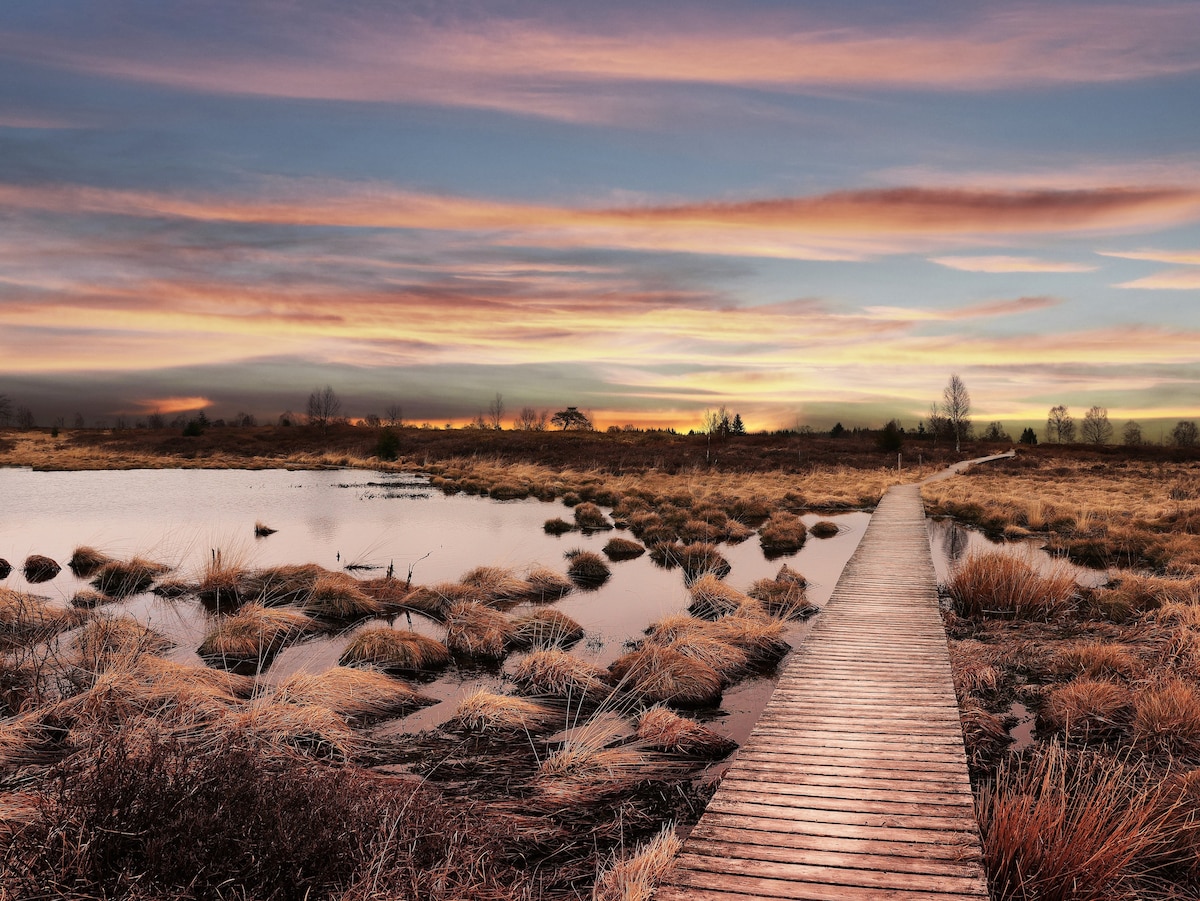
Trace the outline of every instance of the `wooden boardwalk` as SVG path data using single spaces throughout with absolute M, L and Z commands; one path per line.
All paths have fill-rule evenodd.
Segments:
M 766 709 L 683 848 L 675 868 L 654 897 L 658 901 L 726 901 L 777 898 L 829 901 L 893 901 L 986 899 L 988 895 L 944 630 L 938 612 L 935 578 L 918 486 L 893 487 L 883 498 L 818 623 L 784 671 Z

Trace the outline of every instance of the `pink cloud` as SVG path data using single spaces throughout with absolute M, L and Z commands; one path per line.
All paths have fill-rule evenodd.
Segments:
M 1099 267 L 1083 264 L 1047 261 L 1029 257 L 990 255 L 988 256 L 954 256 L 932 257 L 928 261 L 945 267 L 963 271 L 986 273 L 1077 273 L 1094 271 Z

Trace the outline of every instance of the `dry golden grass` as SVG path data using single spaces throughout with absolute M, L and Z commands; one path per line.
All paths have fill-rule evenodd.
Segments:
M 755 603 L 747 595 L 733 588 L 713 574 L 708 573 L 695 580 L 688 588 L 691 599 L 689 610 L 693 615 L 706 619 L 715 619 L 728 614 L 736 612 L 746 606 Z
M 661 646 L 704 664 L 716 672 L 721 678 L 723 685 L 729 685 L 752 670 L 749 653 L 727 641 L 701 631 L 695 631 L 689 634 L 682 635 Z
M 483 603 L 497 605 L 513 604 L 527 597 L 530 593 L 529 583 L 510 570 L 495 566 L 480 566 L 469 571 L 460 578 L 461 584 L 473 590 L 470 599 Z
M 689 582 L 710 574 L 723 579 L 731 570 L 731 566 L 715 545 L 704 542 L 696 542 L 679 546 L 675 551 L 678 566 L 683 570 L 685 577 Z
M 641 648 L 621 656 L 609 667 L 611 675 L 622 691 L 646 704 L 668 703 L 680 707 L 704 707 L 717 706 L 721 701 L 723 680 L 719 673 L 710 666 L 671 647 L 648 643 Z
M 1132 879 L 1171 862 L 1177 850 L 1180 815 L 1178 792 L 1153 783 L 1147 786 L 1135 768 L 1116 759 L 1092 753 L 1071 752 L 1052 742 L 1027 762 L 1015 757 L 1002 766 L 995 782 L 982 787 L 977 797 L 977 809 L 992 897 L 998 901 L 1117 901 L 1141 897 Z
M 972 640 L 963 640 L 950 642 L 950 651 L 952 670 L 956 693 L 961 702 L 971 694 L 986 694 L 994 692 L 1001 686 L 1001 673 L 996 650 L 992 645 Z
M 433 672 L 443 668 L 450 663 L 450 653 L 444 644 L 415 632 L 398 630 L 385 627 L 372 627 L 358 631 L 345 648 L 339 660 L 342 665 L 371 667 L 390 672 L 419 674 Z
M 726 757 L 738 747 L 736 742 L 693 720 L 685 718 L 663 706 L 655 706 L 644 712 L 638 720 L 637 737 L 646 746 L 660 751 L 708 760 L 714 760 Z
M 174 643 L 161 634 L 128 615 L 98 616 L 90 620 L 72 636 L 72 662 L 88 672 L 100 672 L 106 670 L 113 660 L 129 661 L 143 654 L 159 654 L 173 647 Z
M 567 575 L 575 584 L 582 588 L 598 588 L 610 577 L 611 571 L 603 558 L 593 552 L 576 549 L 565 552 L 568 561 Z
M 195 743 L 201 748 L 240 747 L 250 746 L 260 752 L 304 756 L 343 762 L 364 759 L 374 748 L 374 741 L 351 728 L 335 711 L 322 706 L 303 706 L 270 698 L 258 698 L 246 705 L 231 709 L 214 726 L 192 736 Z
M 113 560 L 103 564 L 93 572 L 92 585 L 100 592 L 117 598 L 121 598 L 149 591 L 155 580 L 171 570 L 170 566 L 138 557 L 125 561 Z
M 44 641 L 56 634 L 79 625 L 87 619 L 88 614 L 81 610 L 56 607 L 33 595 L 5 588 L 0 588 L 0 647 L 6 644 L 23 645 Z
M 301 608 L 310 615 L 321 619 L 345 622 L 379 615 L 384 612 L 384 605 L 363 590 L 358 580 L 347 574 L 328 572 L 320 575 L 314 582 L 310 590 L 300 603 Z
M 532 566 L 527 575 L 528 593 L 525 599 L 534 603 L 545 603 L 558 600 L 570 593 L 574 587 L 574 583 L 566 576 L 544 566 Z
M 448 609 L 446 617 L 446 646 L 454 656 L 474 660 L 497 662 L 504 658 L 513 640 L 514 630 L 513 623 L 502 613 L 475 601 L 457 602 Z
M 729 644 L 745 652 L 750 663 L 756 666 L 766 667 L 777 664 L 792 648 L 785 638 L 787 627 L 784 622 L 761 615 L 754 615 L 745 609 L 737 613 L 726 616 L 708 625 L 705 631 L 711 637 Z
M 759 531 L 761 546 L 766 553 L 785 553 L 799 550 L 803 545 L 807 536 L 807 529 L 803 522 L 797 515 L 784 511 L 778 511 L 771 514 L 767 522 L 763 524 Z
M 998 551 L 972 555 L 961 562 L 954 570 L 946 586 L 954 605 L 955 612 L 961 616 L 1009 616 L 1027 619 L 1049 619 L 1067 612 L 1074 606 L 1077 590 L 1073 575 L 1064 567 L 1058 567 L 1046 574 L 1039 573 L 1034 564 L 1015 554 Z
M 576 525 L 581 529 L 585 531 L 611 530 L 613 526 L 598 505 L 588 502 L 584 502 L 574 506 L 574 517 Z
M 75 593 L 70 600 L 73 607 L 84 609 L 93 609 L 107 604 L 116 602 L 119 599 L 97 591 L 87 589 L 83 589 Z
M 603 549 L 603 553 L 612 561 L 617 561 L 633 559 L 641 556 L 646 552 L 646 548 L 636 541 L 618 537 L 614 537 L 607 542 Z
M 1127 647 L 1119 644 L 1085 640 L 1067 644 L 1059 650 L 1050 665 L 1056 673 L 1066 676 L 1085 676 L 1092 679 L 1109 679 L 1118 678 L 1128 680 L 1138 679 L 1145 675 L 1146 668 L 1138 656 Z
M 46 556 L 34 554 L 27 557 L 24 562 L 22 569 L 26 580 L 32 584 L 37 584 L 52 580 L 61 572 L 61 568 L 55 560 Z
M 114 558 L 91 546 L 79 546 L 75 550 L 67 565 L 78 578 L 89 578 L 101 567 L 108 563 L 115 562 Z
M 806 595 L 807 581 L 804 576 L 785 564 L 781 568 L 774 579 L 764 579 L 756 580 L 747 593 L 752 598 L 758 601 L 769 614 L 786 619 L 800 619 L 809 617 L 820 611 L 818 607 L 809 603 Z
M 428 586 L 418 586 L 407 593 L 399 603 L 400 608 L 421 613 L 435 620 L 444 621 L 449 608 L 456 603 L 476 599 L 477 591 L 472 587 L 452 582 L 444 582 Z
M 340 716 L 355 720 L 377 720 L 405 714 L 437 702 L 433 699 L 423 696 L 404 683 L 381 672 L 368 669 L 337 666 L 320 673 L 298 673 L 281 682 L 272 693 L 275 700 L 303 706 L 317 706 L 327 708 Z
M 840 528 L 836 523 L 826 520 L 816 522 L 809 531 L 815 538 L 825 539 L 833 537 L 840 533 Z
M 569 653 L 556 648 L 534 650 L 522 660 L 513 674 L 516 687 L 523 694 L 528 696 L 554 698 L 574 704 L 586 703 L 591 704 L 600 703 L 609 697 L 611 689 L 605 680 L 605 671 Z
M 1038 715 L 1039 728 L 1063 733 L 1067 738 L 1083 740 L 1111 737 L 1127 729 L 1134 715 L 1134 694 L 1127 686 L 1109 681 L 1081 678 L 1051 691 Z
M 631 854 L 625 856 L 615 855 L 605 866 L 600 873 L 593 890 L 593 901 L 650 901 L 658 884 L 670 873 L 682 844 L 668 824 L 651 840 L 638 846 Z
M 235 613 L 221 618 L 215 628 L 207 634 L 198 649 L 199 656 L 207 662 L 238 670 L 250 667 L 257 669 L 265 668 L 288 641 L 296 639 L 313 628 L 313 621 L 306 613 L 292 608 L 276 607 L 265 607 L 259 604 L 247 604 Z
M 564 717 L 563 712 L 537 702 L 513 696 L 497 694 L 486 689 L 480 689 L 466 697 L 460 702 L 453 717 L 446 724 L 446 729 L 475 734 L 494 734 L 501 735 L 532 734 L 547 731 L 561 725 Z
M 336 576 L 345 579 L 350 578 L 343 573 L 333 573 L 315 564 L 287 564 L 238 573 L 237 593 L 245 600 L 254 601 L 269 606 L 297 603 L 303 603 L 313 590 L 318 581 L 329 576 Z
M 510 640 L 513 646 L 520 648 L 543 647 L 555 645 L 568 646 L 581 640 L 585 634 L 584 629 L 574 619 L 555 609 L 542 609 L 518 617 L 512 623 L 512 632 Z
M 1115 622 L 1127 622 L 1147 612 L 1156 610 L 1166 604 L 1200 606 L 1200 578 L 1166 578 L 1130 572 L 1121 572 L 1110 587 L 1096 591 L 1090 601 L 1092 608 L 1101 616 Z
M 1194 762 L 1200 762 L 1200 692 L 1188 681 L 1168 677 L 1137 692 L 1134 699 L 1136 709 L 1131 728 L 1133 740 L 1138 747 L 1149 753 L 1163 754 Z

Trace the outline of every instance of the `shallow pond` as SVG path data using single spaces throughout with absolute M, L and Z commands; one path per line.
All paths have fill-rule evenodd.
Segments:
M 473 566 L 494 565 L 522 571 L 534 563 L 565 571 L 564 551 L 578 547 L 599 552 L 614 532 L 545 534 L 544 520 L 571 513 L 560 504 L 533 500 L 499 501 L 432 490 L 421 476 L 360 471 L 145 470 L 86 472 L 36 472 L 26 469 L 0 469 L 0 553 L 15 569 L 0 585 L 49 597 L 65 605 L 86 584 L 64 566 L 76 547 L 87 544 L 115 557 L 142 556 L 174 566 L 178 577 L 193 578 L 218 549 L 224 560 L 249 568 L 312 562 L 333 570 L 354 564 L 379 568 L 355 572 L 375 578 L 390 566 L 401 580 L 411 571 L 414 585 L 456 580 Z M 606 666 L 653 622 L 686 609 L 689 601 L 680 570 L 663 570 L 644 557 L 612 564 L 613 576 L 597 591 L 576 591 L 553 606 L 580 622 L 588 636 L 572 652 Z M 827 539 L 811 538 L 798 553 L 766 560 L 757 538 L 720 548 L 733 566 L 727 582 L 743 591 L 756 579 L 773 576 L 785 562 L 808 577 L 810 601 L 824 605 L 870 519 L 865 512 L 803 517 L 809 526 L 823 518 L 839 524 L 839 534 Z M 199 664 L 196 649 L 214 620 L 196 599 L 166 600 L 144 593 L 103 609 L 128 612 L 171 638 L 177 644 L 173 659 Z M 446 701 L 405 718 L 403 729 L 429 728 L 452 715 L 456 698 L 482 684 L 498 684 L 519 658 L 513 654 L 499 672 L 457 667 L 420 690 Z M 728 690 L 720 710 L 707 712 L 718 729 L 740 741 L 748 734 L 774 683 L 773 677 L 748 680 Z M 300 670 L 319 671 L 335 664 L 354 629 L 297 643 L 281 652 L 264 676 L 270 682 Z M 55 579 L 36 585 L 27 584 L 19 567 L 30 553 L 52 557 L 65 567 Z M 413 614 L 412 627 L 441 638 L 442 626 Z M 809 626 L 796 622 L 788 639 L 796 646 Z M 278 531 L 268 537 L 254 538 L 258 522 Z M 410 625 L 402 615 L 397 627 Z

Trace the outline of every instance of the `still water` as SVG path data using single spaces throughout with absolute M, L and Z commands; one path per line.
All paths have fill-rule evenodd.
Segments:
M 565 572 L 564 551 L 577 547 L 599 552 L 614 532 L 550 536 L 541 529 L 545 519 L 571 515 L 561 504 L 533 500 L 499 501 L 432 490 L 422 476 L 361 471 L 211 470 L 148 470 L 85 472 L 36 472 L 26 469 L 0 469 L 0 556 L 16 567 L 0 585 L 49 597 L 64 605 L 87 584 L 65 568 L 75 548 L 87 544 L 115 557 L 143 556 L 175 567 L 174 577 L 194 578 L 217 549 L 224 559 L 248 568 L 311 562 L 335 570 L 352 564 L 380 568 L 357 572 L 373 578 L 391 566 L 399 579 L 412 572 L 413 585 L 456 580 L 473 566 L 494 565 L 521 571 L 536 563 Z M 600 590 L 575 592 L 553 605 L 582 624 L 588 635 L 572 652 L 606 666 L 657 619 L 686 610 L 689 600 L 680 570 L 663 570 L 644 557 L 612 564 L 613 575 Z M 733 566 L 727 582 L 744 591 L 756 579 L 773 576 L 784 562 L 807 576 L 809 601 L 823 606 L 867 526 L 869 514 L 849 513 L 836 516 L 804 516 L 807 525 L 826 518 L 839 524 L 839 535 L 826 539 L 811 538 L 797 554 L 766 560 L 756 538 L 720 548 Z M 166 600 L 144 593 L 103 609 L 128 612 L 174 640 L 176 661 L 201 664 L 195 652 L 214 620 L 196 600 Z M 407 717 L 404 728 L 427 728 L 451 716 L 456 698 L 482 684 L 499 684 L 504 674 L 458 667 L 420 690 L 447 701 Z M 771 689 L 773 678 L 752 679 L 728 690 L 721 710 L 709 712 L 719 729 L 739 740 L 746 736 Z M 271 682 L 300 670 L 319 671 L 334 665 L 354 630 L 301 642 L 280 653 L 264 677 Z M 48 555 L 65 567 L 54 580 L 28 586 L 19 567 L 29 554 Z M 441 638 L 442 626 L 413 614 L 412 627 Z M 789 638 L 794 646 L 801 640 L 809 624 L 795 623 Z M 265 538 L 254 538 L 256 522 L 278 530 Z M 511 672 L 520 656 L 512 655 L 503 668 Z

